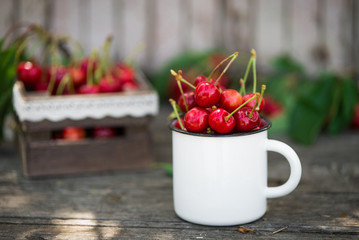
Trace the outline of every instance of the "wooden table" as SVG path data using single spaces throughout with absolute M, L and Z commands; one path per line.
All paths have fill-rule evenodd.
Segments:
M 172 180 L 162 169 L 155 169 L 139 172 L 127 172 L 42 179 L 28 179 L 22 175 L 20 160 L 18 155 L 12 147 L 3 144 L 0 149 L 0 239 L 23 239 L 32 240 L 57 239 L 238 239 L 359 239 L 359 132 L 346 132 L 339 136 L 320 136 L 316 143 L 309 147 L 298 145 L 283 137 L 277 136 L 275 138 L 289 143 L 297 152 L 301 159 L 303 167 L 303 175 L 299 187 L 289 196 L 268 200 L 268 210 L 265 216 L 257 221 L 243 226 L 255 230 L 245 234 L 236 230 L 240 226 L 225 227 L 209 227 L 191 224 L 178 218 L 173 211 Z M 171 145 L 170 132 L 167 127 L 165 115 L 169 113 L 169 109 L 163 106 L 160 115 L 152 124 L 152 129 L 158 161 L 171 162 Z M 289 167 L 279 154 L 270 154 L 269 185 L 277 185 L 283 182 L 288 176 Z

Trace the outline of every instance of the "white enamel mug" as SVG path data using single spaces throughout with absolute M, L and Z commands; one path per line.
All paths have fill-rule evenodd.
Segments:
M 173 153 L 173 180 L 174 210 L 179 217 L 187 221 L 198 224 L 216 226 L 229 226 L 247 223 L 257 220 L 265 214 L 267 204 L 266 199 L 280 197 L 288 194 L 296 188 L 301 178 L 301 166 L 299 158 L 293 149 L 283 142 L 267 139 L 267 132 L 272 124 L 267 120 L 266 127 L 251 132 L 228 135 L 212 135 L 191 133 L 177 129 L 171 122 Z M 288 160 L 290 167 L 290 177 L 282 186 L 272 187 L 267 187 L 267 151 L 272 151 L 280 153 Z

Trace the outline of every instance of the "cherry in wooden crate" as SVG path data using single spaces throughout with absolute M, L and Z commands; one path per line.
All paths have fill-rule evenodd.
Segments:
M 143 77 L 139 77 L 140 88 L 136 91 L 90 95 L 47 96 L 26 92 L 21 82 L 15 83 L 13 91 L 13 101 L 18 123 L 18 141 L 25 175 L 33 177 L 122 170 L 136 170 L 148 168 L 154 160 L 152 151 L 150 134 L 148 128 L 149 121 L 158 113 L 158 98 L 156 93 L 150 86 Z M 59 133 L 69 126 L 82 128 L 84 132 L 83 138 L 76 141 L 69 140 Z M 99 128 L 113 128 L 116 134 L 112 137 L 97 137 L 99 133 L 94 131 Z

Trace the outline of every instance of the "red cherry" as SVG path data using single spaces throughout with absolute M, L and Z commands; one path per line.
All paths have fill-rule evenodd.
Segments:
M 260 121 L 259 125 L 258 126 L 259 128 L 263 128 L 263 127 L 267 126 L 267 121 L 261 118 Z
M 233 89 L 227 89 L 223 91 L 221 95 L 219 106 L 230 112 L 234 111 L 237 108 L 242 104 L 242 98 L 241 94 L 237 91 Z
M 84 72 L 79 68 L 74 67 L 70 67 L 69 70 L 71 78 L 75 87 L 78 87 L 82 85 L 86 84 L 86 76 L 85 72 Z
M 48 78 L 49 78 L 48 80 L 50 81 L 52 77 L 52 74 L 55 74 L 55 79 L 54 77 L 55 83 L 56 88 L 60 83 L 64 76 L 68 73 L 69 69 L 63 66 L 59 66 L 55 67 L 56 66 L 51 66 L 48 71 L 49 71 Z
M 25 62 L 20 62 L 17 67 L 17 75 L 19 79 L 20 80 L 24 83 L 25 87 L 27 87 L 31 89 L 35 87 L 35 86 L 41 79 L 42 70 L 40 66 L 36 64 L 29 61 Z
M 252 108 L 255 106 L 256 102 L 258 106 L 259 97 L 257 101 L 256 100 L 255 98 L 249 102 L 245 105 L 247 107 Z M 251 98 L 256 94 L 254 93 L 247 93 L 249 94 L 245 94 L 242 98 L 242 102 L 245 102 Z M 259 111 L 257 112 L 261 112 L 263 110 L 265 103 L 264 99 L 263 97 L 260 104 Z
M 80 140 L 85 138 L 86 137 L 86 133 L 84 129 L 80 127 L 66 127 L 66 128 L 62 130 L 62 134 L 61 135 L 63 139 L 70 140 Z
M 217 104 L 219 102 L 221 94 L 218 89 L 214 84 L 207 82 L 202 82 L 197 85 L 197 86 L 195 90 L 195 100 L 198 105 L 205 108 L 210 107 Z
M 95 127 L 93 131 L 93 137 L 97 139 L 101 139 L 112 138 L 116 136 L 116 130 L 114 128 L 108 127 Z
M 352 125 L 354 129 L 359 129 L 359 103 L 356 103 L 354 107 L 354 114 L 352 120 Z
M 206 82 L 207 81 L 207 77 L 202 75 L 198 76 L 197 76 L 194 83 L 194 86 L 196 86 L 200 83 L 202 82 Z
M 218 133 L 223 134 L 225 134 L 231 132 L 234 128 L 236 124 L 235 120 L 233 116 L 230 116 L 227 121 L 225 118 L 225 117 L 229 115 L 229 112 L 222 108 L 217 108 L 210 113 L 208 120 L 209 125 L 212 129 Z
M 62 66 L 50 66 L 47 70 L 47 79 L 49 82 L 49 84 L 51 83 L 50 81 L 54 81 L 53 84 L 53 86 L 51 94 L 54 95 L 56 94 L 57 90 L 58 87 L 64 77 L 69 71 L 70 70 L 66 67 Z M 65 88 L 63 93 L 61 94 L 65 94 L 68 93 L 68 90 L 69 89 Z
M 194 92 L 193 91 L 189 92 L 183 93 L 189 110 L 197 106 L 196 101 L 195 103 Z M 183 95 L 181 95 L 178 100 L 178 104 L 182 112 L 187 112 L 185 105 L 184 100 L 182 96 Z
M 195 85 L 196 87 L 199 83 L 203 82 L 207 82 L 207 80 L 208 78 L 202 75 L 201 75 L 199 76 L 195 79 L 194 87 Z M 224 85 L 220 84 L 216 84 L 216 87 L 219 89 L 224 90 L 227 88 Z M 215 80 L 213 79 L 212 78 L 209 82 L 213 84 L 215 84 Z M 221 82 L 222 84 L 222 81 Z
M 121 90 L 121 85 L 118 79 L 114 78 L 111 76 L 106 76 L 102 78 L 99 83 L 99 91 L 103 93 L 108 92 L 117 92 Z
M 113 75 L 114 73 L 115 77 L 119 79 L 121 83 L 129 82 L 133 82 L 135 79 L 135 73 L 133 69 L 129 66 L 121 63 L 119 64 L 117 64 L 113 70 Z
M 175 126 L 176 128 L 181 130 L 181 127 L 178 120 L 176 120 L 178 119 L 174 120 L 173 124 L 174 128 Z M 180 118 L 182 122 L 183 124 L 184 122 L 184 118 Z
M 83 85 L 78 89 L 78 93 L 81 94 L 95 94 L 100 92 L 99 87 L 100 86 L 94 85 Z
M 244 107 L 240 109 L 233 115 L 235 119 L 236 123 L 236 129 L 240 132 L 250 131 L 251 130 L 259 125 L 260 121 L 260 116 L 258 112 L 256 111 L 252 111 L 252 108 Z M 252 117 L 251 115 L 250 117 L 251 111 L 252 113 Z
M 267 126 L 267 122 L 263 119 L 261 117 L 259 125 L 251 130 L 251 131 L 258 130 L 266 126 Z
M 270 96 L 268 95 L 264 95 L 263 99 L 265 100 L 265 104 L 263 109 L 263 113 L 268 116 L 270 117 L 274 117 L 279 115 L 283 112 L 283 108 L 281 104 L 282 103 L 280 103 Z
M 38 82 L 35 87 L 35 90 L 38 91 L 36 92 L 47 91 L 49 83 L 47 82 Z
M 86 78 L 87 72 L 87 70 L 89 66 L 90 58 L 88 57 L 86 58 L 84 58 L 80 63 L 80 67 L 81 71 L 85 74 L 85 78 Z M 95 70 L 96 70 L 98 66 L 98 62 L 97 59 L 94 59 L 93 62 L 92 71 L 95 72 Z
M 208 128 L 208 118 L 209 114 L 205 109 L 198 107 L 194 107 L 185 114 L 184 119 L 184 127 L 188 130 L 186 131 L 200 133 L 204 131 Z

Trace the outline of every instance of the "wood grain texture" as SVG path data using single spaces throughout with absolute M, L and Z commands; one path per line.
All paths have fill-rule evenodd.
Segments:
M 321 6 L 319 6 L 317 1 L 305 0 L 293 0 L 292 10 L 293 14 L 292 24 L 293 32 L 293 37 L 292 35 L 293 43 L 293 47 L 291 53 L 293 57 L 305 65 L 306 69 L 312 74 L 317 72 L 318 66 L 314 55 L 317 48 L 320 47 L 318 41 L 318 31 L 316 23 L 316 19 L 317 9 Z
M 13 24 L 13 1 L 11 0 L 5 0 L 1 2 L 0 13 L 0 35 L 2 38 Z
M 224 47 L 232 52 L 236 51 L 245 52 L 249 52 L 250 48 L 252 45 L 249 40 L 249 16 L 250 14 L 248 1 L 239 1 L 234 0 L 230 1 L 226 1 L 226 12 L 224 22 L 224 33 L 225 31 Z
M 358 75 L 358 11 L 358 3 L 354 0 L 264 0 L 222 1 L 218 0 L 194 1 L 134 0 L 136 1 L 120 0 L 91 1 L 83 0 L 56 0 L 52 1 L 38 0 L 2 0 L 0 4 L 0 35 L 4 35 L 8 28 L 17 22 L 22 21 L 37 23 L 58 34 L 69 34 L 83 44 L 88 55 L 92 49 L 100 47 L 109 33 L 114 34 L 114 42 L 111 56 L 117 60 L 121 60 L 131 53 L 138 45 L 145 44 L 145 50 L 134 60 L 147 72 L 152 73 L 162 66 L 165 62 L 178 53 L 188 49 L 199 50 L 221 47 L 231 52 L 239 50 L 244 53 L 254 47 L 258 53 L 258 60 L 262 67 L 267 67 L 269 59 L 284 52 L 288 52 L 305 66 L 311 75 L 323 70 L 335 71 L 341 73 L 349 72 Z
M 220 1 L 212 0 L 201 0 L 197 1 L 191 1 L 190 9 L 191 19 L 192 21 L 188 27 L 189 40 L 190 44 L 188 48 L 200 50 L 207 49 L 221 42 L 221 39 L 223 34 L 221 30 L 224 26 L 221 26 L 222 22 L 222 18 L 220 6 Z
M 344 61 L 347 57 L 347 51 L 346 47 L 351 45 L 347 42 L 349 37 L 345 35 L 347 29 L 352 27 L 346 25 L 352 23 L 346 19 L 347 15 L 351 13 L 347 11 L 346 5 L 348 4 L 348 1 L 339 1 L 327 0 L 327 4 L 325 6 L 325 19 L 324 21 L 326 25 L 325 37 L 327 50 L 329 54 L 328 59 L 327 69 L 331 69 L 338 72 L 343 71 L 347 66 L 348 62 Z M 347 40 L 344 39 L 347 38 Z
M 45 21 L 45 15 L 46 5 L 45 0 L 21 0 L 20 9 L 20 13 L 19 20 L 20 22 L 33 23 L 37 24 L 44 25 Z
M 91 0 L 90 2 L 91 8 L 88 20 L 90 24 L 90 37 L 91 41 L 90 45 L 92 48 L 96 48 L 100 50 L 105 42 L 106 37 L 113 34 L 112 17 L 112 0 L 100 0 L 102 1 Z
M 288 196 L 276 199 L 269 199 L 267 212 L 265 216 L 259 220 L 243 226 L 253 229 L 255 233 L 242 234 L 236 230 L 238 226 L 226 227 L 209 227 L 188 223 L 178 218 L 173 211 L 172 180 L 161 170 L 155 170 L 77 176 L 47 179 L 28 179 L 22 175 L 19 157 L 11 147 L 1 146 L 0 151 L 0 239 L 356 239 L 359 235 L 359 193 L 358 189 L 359 171 L 356 154 L 359 141 L 359 135 L 354 132 L 347 132 L 335 137 L 321 135 L 314 145 L 310 147 L 298 145 L 283 136 L 274 137 L 287 143 L 299 154 L 303 167 L 303 176 L 300 184 L 296 190 Z M 151 131 L 155 143 L 156 161 L 167 162 L 171 161 L 171 135 L 166 124 L 166 115 L 171 111 L 169 106 L 163 105 L 159 116 L 151 125 Z M 269 155 L 269 185 L 276 185 L 285 180 L 285 165 L 277 155 Z M 287 228 L 275 235 L 273 232 L 287 226 Z
M 53 25 L 51 28 L 55 33 L 60 34 L 72 36 L 73 38 L 78 40 L 82 42 L 81 40 L 80 29 L 80 1 L 78 0 L 55 0 L 54 2 L 52 20 L 53 18 Z
M 282 32 L 283 28 L 281 15 L 282 11 L 282 0 L 271 1 L 259 0 L 258 3 L 258 11 L 256 15 L 258 23 L 255 29 L 256 38 L 252 48 L 256 48 L 258 63 L 261 64 L 268 64 L 268 60 L 272 56 L 274 56 L 281 53 L 283 49 L 282 36 Z
M 114 40 L 116 41 L 121 38 L 121 44 L 119 47 L 120 53 L 121 51 L 122 60 L 130 60 L 138 63 L 142 66 L 146 65 L 145 62 L 145 56 L 144 52 L 147 48 L 151 48 L 151 46 L 146 44 L 146 28 L 152 29 L 153 31 L 154 27 L 148 24 L 147 20 L 146 9 L 146 0 L 139 1 L 135 1 L 127 0 L 122 2 L 122 15 L 123 26 L 125 26 L 120 33 L 116 36 Z

